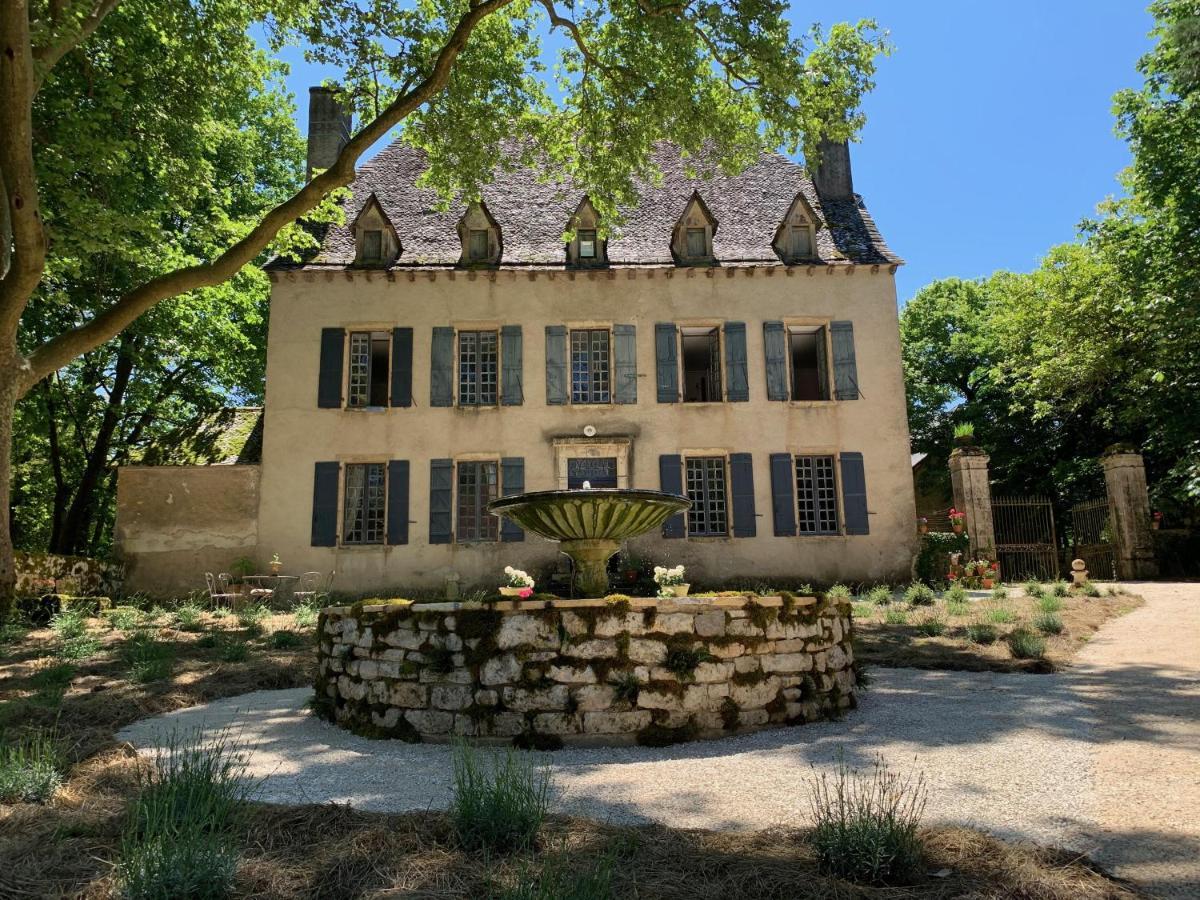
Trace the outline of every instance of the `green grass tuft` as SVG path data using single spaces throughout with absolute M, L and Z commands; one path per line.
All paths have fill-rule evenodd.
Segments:
M 596 868 L 582 869 L 570 853 L 563 852 L 547 857 L 539 871 L 527 864 L 519 873 L 517 883 L 509 888 L 493 889 L 488 895 L 491 900 L 610 900 L 613 896 L 612 880 L 614 861 L 610 856 L 604 857 Z
M 189 632 L 198 632 L 203 630 L 203 611 L 200 606 L 192 603 L 185 603 L 176 609 L 173 616 L 175 627 L 182 631 Z
M 88 618 L 85 612 L 79 608 L 67 608 L 53 617 L 50 622 L 50 627 L 61 641 L 66 641 L 84 636 L 88 630 Z
M 1102 596 L 1101 589 L 1090 581 L 1085 581 L 1079 588 L 1084 595 L 1093 598 Z
M 997 584 L 992 588 L 991 595 L 991 599 L 1000 601 L 1005 600 L 1009 597 L 1008 589 L 1002 585 Z
M 316 603 L 304 603 L 297 606 L 294 610 L 294 620 L 297 627 L 302 628 L 310 628 L 315 626 L 318 620 L 320 608 Z
M 966 590 L 961 584 L 955 583 L 948 588 L 943 594 L 943 599 L 948 603 L 963 603 L 968 602 L 969 596 Z
M 247 605 L 236 613 L 236 617 L 239 627 L 246 629 L 250 634 L 255 635 L 261 633 L 263 620 L 270 616 L 270 612 L 261 602 Z
M 146 636 L 137 636 L 130 641 L 124 651 L 125 660 L 130 670 L 130 676 L 133 680 L 143 684 L 163 680 L 170 676 L 174 660 L 174 649 L 172 645 L 160 642 Z
M 294 631 L 284 629 L 273 631 L 268 640 L 269 646 L 274 649 L 295 649 L 303 646 L 307 643 L 301 635 Z
M 887 605 L 892 602 L 893 596 L 890 588 L 885 585 L 879 585 L 872 588 L 865 594 L 863 599 L 867 602 L 881 606 Z
M 908 622 L 908 612 L 907 608 L 896 606 L 891 606 L 885 611 L 884 618 L 885 623 L 891 625 L 906 625 Z
M 846 585 L 840 584 L 834 584 L 826 593 L 826 597 L 831 600 L 840 601 L 847 601 L 852 600 L 853 595 L 851 591 Z
M 1051 586 L 1051 591 L 1055 597 L 1067 597 L 1069 594 L 1069 586 L 1064 580 L 1056 580 Z
M 1011 609 L 1001 606 L 996 606 L 988 609 L 985 614 L 987 621 L 996 624 L 1013 624 L 1017 619 L 1016 613 Z
M 218 656 L 221 661 L 228 662 L 243 662 L 249 657 L 249 645 L 244 641 L 220 642 Z
M 1022 628 L 1013 630 L 1006 638 L 1013 657 L 1021 659 L 1040 659 L 1044 657 L 1046 646 L 1044 637 Z
M 102 643 L 96 636 L 89 634 L 83 634 L 64 640 L 58 650 L 57 654 L 61 659 L 76 661 L 88 659 L 101 649 Z
M 923 634 L 936 637 L 942 635 L 946 629 L 946 620 L 936 615 L 929 615 L 916 625 L 919 631 Z
M 1037 606 L 1042 613 L 1056 613 L 1061 611 L 1064 605 L 1063 601 L 1059 598 L 1050 595 L 1039 598 Z
M 994 625 L 986 622 L 974 622 L 967 625 L 967 637 L 973 643 L 984 645 L 989 645 L 995 642 L 998 637 L 998 632 Z
M 11 740 L 5 735 L 0 741 L 0 802 L 10 803 L 19 802 L 46 803 L 62 784 L 66 765 L 60 744 L 55 734 L 50 731 L 39 730 Z
M 918 582 L 914 582 L 907 589 L 904 594 L 904 600 L 909 604 L 913 606 L 929 606 L 933 604 L 935 600 L 935 593 L 932 588 L 925 584 Z
M 119 606 L 105 612 L 104 616 L 110 628 L 124 632 L 131 632 L 141 627 L 143 618 L 141 611 L 131 606 Z
M 485 767 L 480 752 L 464 741 L 455 746 L 453 761 L 453 794 L 449 812 L 458 839 L 465 849 L 504 853 L 531 849 L 535 844 L 538 832 L 547 813 L 551 786 L 550 769 L 535 765 L 529 756 L 510 749 L 504 754 L 491 755 L 490 766 Z
M 1046 593 L 1046 589 L 1037 581 L 1031 579 L 1023 584 L 1023 589 L 1028 596 L 1035 598 L 1042 598 Z
M 1046 635 L 1055 634 L 1060 634 L 1064 629 L 1064 624 L 1061 617 L 1057 613 L 1051 612 L 1044 612 L 1034 618 L 1033 623 L 1036 629 Z

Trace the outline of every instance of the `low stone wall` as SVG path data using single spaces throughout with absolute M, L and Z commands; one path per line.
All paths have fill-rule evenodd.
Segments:
M 123 570 L 120 564 L 84 557 L 59 555 L 41 552 L 14 551 L 17 597 L 32 597 L 56 593 L 76 595 L 95 595 L 114 596 L 122 589 Z
M 617 598 L 512 602 L 472 608 L 456 603 L 369 602 L 325 609 L 321 616 L 316 712 L 344 727 L 367 736 L 437 741 L 456 735 L 508 740 L 522 746 L 553 748 L 568 743 L 660 745 L 775 725 L 796 724 L 827 718 L 856 705 L 850 604 L 814 597 L 737 595 L 675 600 Z

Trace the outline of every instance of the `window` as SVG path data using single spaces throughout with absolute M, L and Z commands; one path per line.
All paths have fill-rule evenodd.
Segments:
M 725 461 L 723 457 L 707 458 L 687 458 L 686 463 L 686 481 L 687 495 L 693 504 L 687 515 L 688 536 L 726 536 L 728 532 Z
M 381 230 L 368 230 L 363 233 L 362 244 L 362 259 L 366 262 L 378 262 L 382 260 L 383 254 L 383 234 Z
M 487 511 L 487 504 L 498 496 L 498 464 L 493 461 L 478 462 L 460 462 L 457 466 L 458 497 L 456 539 L 460 542 L 494 541 L 498 539 L 499 519 Z
M 792 258 L 798 260 L 811 259 L 814 255 L 812 231 L 809 225 L 793 225 L 790 229 L 790 246 Z
M 582 259 L 594 259 L 596 256 L 596 233 L 595 229 L 580 229 L 577 233 L 579 245 L 579 257 Z
M 348 405 L 353 408 L 384 407 L 388 403 L 389 335 L 385 332 L 350 332 Z
M 791 368 L 791 394 L 793 400 L 817 401 L 830 399 L 826 347 L 826 329 L 822 326 L 808 328 L 792 328 L 789 334 Z
M 798 532 L 802 534 L 838 534 L 838 521 L 834 467 L 834 458 L 830 456 L 797 456 L 795 460 Z
M 476 262 L 488 260 L 489 255 L 489 232 L 485 229 L 470 229 L 469 234 L 468 255 L 470 261 Z
M 351 464 L 345 467 L 345 478 L 343 524 L 343 544 L 377 544 L 383 542 L 385 510 L 385 466 L 381 463 Z
M 459 404 L 466 406 L 488 406 L 497 404 L 498 333 L 494 331 L 464 331 L 458 333 L 459 349 Z
M 721 401 L 721 389 L 720 337 L 718 328 L 683 328 L 682 333 L 683 382 L 683 402 L 706 402 Z
M 572 404 L 610 403 L 610 335 L 607 329 L 570 330 L 572 389 Z
M 706 229 L 702 227 L 688 227 L 686 231 L 686 252 L 688 257 L 694 259 L 706 257 L 708 254 L 707 248 Z

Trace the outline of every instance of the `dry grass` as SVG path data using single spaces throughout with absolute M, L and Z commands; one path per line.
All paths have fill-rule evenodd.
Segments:
M 1043 659 L 1018 659 L 1013 657 L 1005 638 L 1014 628 L 1031 628 L 1040 613 L 1037 600 L 1021 593 L 1004 600 L 971 600 L 967 614 L 952 615 L 941 598 L 931 607 L 914 607 L 908 612 L 907 624 L 888 624 L 886 614 L 896 606 L 868 608 L 860 604 L 856 610 L 867 612 L 866 616 L 855 615 L 856 657 L 871 665 L 894 667 L 1011 672 L 1049 672 L 1068 665 L 1078 651 L 1104 623 L 1142 605 L 1142 598 L 1131 595 L 1106 596 L 1093 598 L 1075 594 L 1062 599 L 1062 608 L 1059 612 L 1064 627 L 1061 633 L 1046 635 L 1046 652 Z M 1011 612 L 1013 621 L 995 624 L 999 638 L 992 644 L 980 645 L 968 641 L 966 630 L 969 624 L 1007 618 L 1003 612 Z M 936 637 L 924 634 L 919 625 L 929 616 L 940 617 L 946 624 L 944 632 Z

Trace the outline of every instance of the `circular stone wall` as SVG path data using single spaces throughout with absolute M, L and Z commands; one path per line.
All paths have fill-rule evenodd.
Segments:
M 666 600 L 616 597 L 594 600 L 504 601 L 474 608 L 456 603 L 363 602 L 352 606 L 327 608 L 321 613 L 316 712 L 340 725 L 366 736 L 445 741 L 455 735 L 502 739 L 523 746 L 550 748 L 572 743 L 659 745 L 776 725 L 793 725 L 826 718 L 855 705 L 850 604 L 818 597 L 738 595 Z

